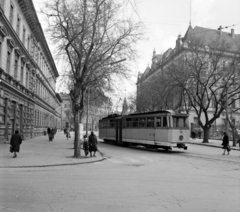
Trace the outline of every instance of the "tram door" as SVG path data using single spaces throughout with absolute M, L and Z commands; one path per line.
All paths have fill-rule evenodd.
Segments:
M 116 119 L 116 143 L 120 143 L 121 145 L 122 141 L 122 119 Z

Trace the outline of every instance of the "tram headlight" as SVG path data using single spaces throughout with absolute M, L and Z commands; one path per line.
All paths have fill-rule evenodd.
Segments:
M 184 139 L 183 135 L 180 135 L 179 138 L 180 142 L 181 141 Z

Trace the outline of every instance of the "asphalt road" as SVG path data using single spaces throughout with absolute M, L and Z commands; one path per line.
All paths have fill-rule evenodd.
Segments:
M 193 212 L 197 211 L 202 212 L 235 212 L 240 211 L 240 151 L 231 151 L 230 155 L 222 156 L 222 149 L 195 145 L 190 145 L 187 151 L 177 149 L 171 152 L 159 151 L 152 151 L 135 148 L 128 148 L 116 146 L 110 144 L 100 143 L 99 147 L 105 154 L 108 158 L 103 161 L 90 164 L 42 168 L 28 168 L 4 169 L 0 170 L 0 212 L 41 212 L 45 211 L 88 212 L 166 212 Z

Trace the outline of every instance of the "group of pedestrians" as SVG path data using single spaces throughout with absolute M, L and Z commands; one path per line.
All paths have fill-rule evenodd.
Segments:
M 53 141 L 54 137 L 55 133 L 56 135 L 57 130 L 56 126 L 55 128 L 52 128 L 48 127 L 47 132 L 49 139 L 49 141 Z
M 85 156 L 87 156 L 89 152 L 90 153 L 90 157 L 96 157 L 96 152 L 100 152 L 98 153 L 104 158 L 103 152 L 99 151 L 98 147 L 98 143 L 97 138 L 93 131 L 92 131 L 90 135 L 89 136 L 88 138 L 87 135 L 84 135 L 83 140 L 83 149 L 85 153 Z

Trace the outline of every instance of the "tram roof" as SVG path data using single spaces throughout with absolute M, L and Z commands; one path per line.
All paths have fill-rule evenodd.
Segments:
M 182 113 L 176 113 L 175 111 L 171 110 L 162 110 L 160 111 L 156 111 L 141 113 L 136 113 L 130 114 L 123 116 L 118 114 L 114 114 L 108 115 L 109 116 L 103 118 L 103 119 L 114 118 L 122 117 L 135 116 L 145 115 L 160 114 L 167 114 L 187 116 L 189 115 Z
M 160 111 L 156 111 L 141 113 L 136 113 L 127 115 L 127 116 L 144 115 L 159 114 L 169 114 L 169 113 L 173 115 L 187 115 L 185 114 L 177 113 L 172 110 L 162 110 Z

